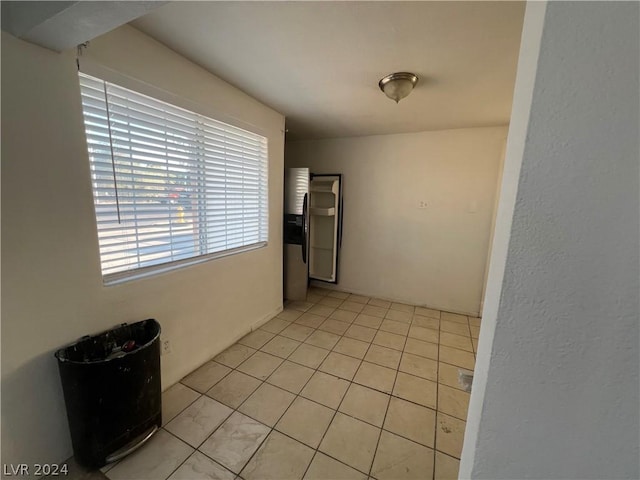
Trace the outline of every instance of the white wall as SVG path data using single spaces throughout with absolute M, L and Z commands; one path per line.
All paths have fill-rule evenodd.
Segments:
M 491 127 L 325 140 L 286 142 L 286 167 L 307 166 L 315 173 L 344 173 L 344 231 L 339 270 L 339 289 L 446 310 L 477 315 L 479 311 L 501 149 L 506 135 L 506 127 Z M 427 209 L 417 208 L 421 201 L 427 202 Z
M 156 317 L 162 325 L 164 337 L 171 339 L 173 352 L 162 357 L 162 380 L 164 389 L 233 342 L 257 323 L 275 314 L 282 307 L 282 261 L 281 232 L 283 148 L 283 117 L 130 27 L 124 27 L 92 41 L 87 56 L 129 76 L 158 87 L 201 106 L 205 112 L 214 111 L 256 126 L 269 138 L 270 237 L 268 247 L 149 278 L 109 287 L 102 286 L 98 247 L 74 51 L 58 54 L 16 39 L 4 33 L 2 39 L 2 462 L 60 462 L 72 454 L 57 366 L 53 354 L 56 348 L 85 334 L 99 331 L 120 323 Z
M 490 235 L 488 245 L 488 251 L 486 258 L 484 277 L 482 292 L 482 299 L 480 305 L 480 310 L 482 311 L 484 298 L 486 294 L 486 290 L 489 272 L 491 252 L 493 244 L 498 208 L 500 197 L 500 193 L 504 168 L 504 163 L 506 152 L 506 139 L 505 137 L 500 156 L 497 179 L 495 189 L 496 187 L 496 194 L 494 200 L 490 228 Z
M 460 478 L 554 478 L 639 478 L 639 305 L 640 301 L 639 182 L 639 3 L 605 2 L 532 2 L 527 7 L 496 231 L 460 473 Z

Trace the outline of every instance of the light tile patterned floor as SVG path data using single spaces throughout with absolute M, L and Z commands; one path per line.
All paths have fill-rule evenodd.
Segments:
M 102 469 L 110 479 L 237 479 L 252 480 L 275 479 L 372 479 L 383 480 L 457 478 L 469 396 L 458 383 L 459 370 L 473 370 L 481 319 L 317 288 L 311 288 L 306 302 L 287 302 L 284 311 L 163 393 L 163 428 L 144 448 L 114 466 Z

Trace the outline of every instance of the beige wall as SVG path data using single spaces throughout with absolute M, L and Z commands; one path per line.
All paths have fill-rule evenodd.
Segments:
M 507 131 L 506 126 L 326 140 L 288 142 L 286 149 L 286 167 L 307 166 L 315 173 L 344 173 L 344 228 L 340 264 L 338 288 L 350 291 L 452 311 L 475 314 L 479 313 L 501 150 Z M 420 202 L 426 202 L 427 208 L 418 208 Z
M 173 352 L 162 357 L 162 377 L 164 389 L 239 338 L 253 326 L 275 314 L 282 306 L 281 217 L 282 213 L 283 117 L 130 27 L 124 27 L 91 42 L 87 57 L 117 71 L 201 106 L 204 113 L 214 112 L 256 127 L 269 138 L 270 238 L 266 248 L 213 261 L 158 276 L 110 287 L 102 286 L 96 230 L 74 51 L 58 54 L 2 34 L 2 434 L 2 462 L 60 462 L 72 453 L 59 377 L 53 354 L 56 348 L 83 335 L 103 330 L 119 323 L 156 317 L 162 325 L 164 337 L 171 340 Z
M 640 124 L 640 2 L 558 2 L 527 2 L 490 271 L 459 473 L 459 479 L 640 479 L 640 391 L 639 376 L 640 354 L 640 215 L 640 146 L 638 132 Z
M 486 293 L 490 263 L 490 260 L 497 217 L 497 214 L 500 196 L 506 151 L 506 137 L 503 142 L 499 159 L 498 174 L 496 184 L 496 193 L 494 197 L 493 210 L 490 227 L 490 235 L 488 245 L 488 253 L 486 259 L 481 301 L 480 306 L 481 314 Z

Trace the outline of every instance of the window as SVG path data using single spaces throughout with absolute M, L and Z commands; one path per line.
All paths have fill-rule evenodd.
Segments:
M 263 246 L 268 240 L 268 184 L 267 138 L 80 73 L 80 84 L 97 224 L 102 273 L 106 283 Z

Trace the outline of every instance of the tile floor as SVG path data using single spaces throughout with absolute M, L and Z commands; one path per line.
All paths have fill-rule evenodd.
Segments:
M 458 371 L 474 369 L 480 319 L 324 289 L 311 288 L 306 302 L 287 302 L 284 311 L 163 393 L 163 427 L 144 448 L 120 462 L 102 470 L 111 480 L 138 479 L 242 479 L 246 480 L 325 479 L 438 479 L 457 478 L 469 396 L 458 383 Z

